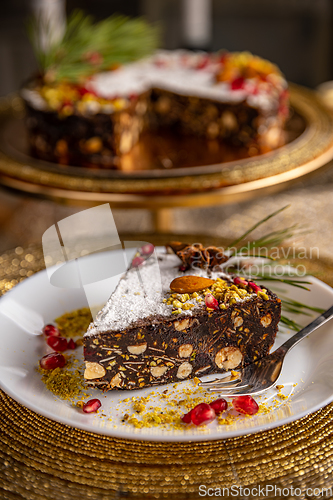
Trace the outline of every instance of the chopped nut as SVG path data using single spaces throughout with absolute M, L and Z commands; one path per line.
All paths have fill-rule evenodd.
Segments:
M 238 348 L 230 346 L 223 348 L 219 351 L 217 353 L 215 357 L 215 362 L 218 367 L 227 370 L 232 369 L 236 367 L 242 362 L 243 356 L 241 352 Z
M 237 120 L 234 114 L 231 111 L 225 110 L 221 117 L 221 122 L 223 126 L 226 130 L 231 131 L 237 130 L 238 127 Z
M 266 314 L 268 315 L 263 316 L 260 321 L 260 323 L 263 325 L 261 326 L 267 327 L 271 324 L 272 318 L 271 314 L 269 313 Z
M 198 369 L 195 373 L 196 375 L 204 372 L 208 370 L 211 366 L 212 365 L 208 365 L 204 367 L 200 369 Z
M 111 380 L 110 382 L 110 386 L 111 388 L 116 387 L 120 387 L 122 382 L 122 378 L 120 373 L 117 373 Z
M 146 351 L 147 347 L 147 343 L 145 341 L 145 343 L 137 345 L 135 345 L 127 346 L 127 350 L 132 354 L 137 355 L 141 354 Z
M 179 355 L 179 357 L 185 358 L 190 356 L 191 355 L 193 350 L 193 346 L 190 344 L 184 344 L 180 346 L 178 351 Z
M 66 141 L 62 139 L 60 140 L 58 140 L 56 144 L 56 154 L 62 155 L 66 155 L 68 152 L 68 145 Z
M 86 151 L 91 154 L 99 152 L 102 149 L 103 145 L 101 138 L 100 138 L 96 136 L 91 138 L 86 141 L 85 146 Z
M 94 362 L 90 362 L 86 361 L 85 363 L 86 369 L 85 367 L 84 377 L 85 379 L 90 380 L 102 377 L 106 374 L 106 371 L 104 367 L 98 363 Z
M 233 323 L 235 328 L 240 327 L 243 323 L 243 318 L 241 316 L 237 316 L 236 318 L 235 316 Z
M 150 371 L 153 376 L 158 378 L 159 377 L 163 376 L 164 374 L 168 369 L 168 367 L 163 365 L 159 365 L 161 366 L 152 366 L 150 370 Z
M 179 320 L 174 322 L 174 328 L 178 331 L 182 331 L 188 328 L 189 326 L 190 321 L 189 318 L 185 318 L 181 320 Z
M 177 373 L 177 378 L 182 379 L 184 379 L 189 376 L 192 371 L 193 367 L 192 366 L 189 362 L 183 362 L 179 367 Z

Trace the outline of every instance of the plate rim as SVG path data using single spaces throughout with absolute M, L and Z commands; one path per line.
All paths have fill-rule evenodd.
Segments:
M 92 427 L 91 422 L 78 422 L 75 426 L 69 420 L 56 416 L 46 409 L 41 409 L 29 400 L 24 397 L 19 396 L 8 386 L 0 379 L 0 388 L 16 401 L 31 410 L 38 415 L 40 415 L 60 424 L 69 426 L 74 429 L 79 429 L 96 434 L 111 438 L 161 442 L 169 442 L 186 443 L 192 441 L 198 442 L 203 441 L 222 440 L 262 432 L 291 423 L 317 411 L 324 407 L 333 401 L 333 390 L 330 396 L 319 403 L 297 413 L 297 415 L 292 415 L 285 417 L 280 420 L 270 422 L 260 428 L 244 428 L 226 432 L 222 431 L 218 433 L 214 431 L 210 432 L 202 432 L 195 434 L 187 434 L 174 432 L 167 434 L 170 431 L 164 430 L 165 434 L 158 434 L 158 428 L 149 434 L 140 433 L 138 429 L 129 430 L 98 427 Z M 21 289 L 29 284 L 34 278 L 37 279 L 43 275 L 47 275 L 47 270 L 43 269 L 23 281 L 19 283 L 0 298 L 0 306 L 5 298 L 12 295 L 18 288 Z M 311 281 L 326 291 L 330 293 L 333 300 L 333 288 L 312 275 Z M 98 254 L 93 254 L 85 258 L 93 258 Z M 59 402 L 66 404 L 66 401 Z

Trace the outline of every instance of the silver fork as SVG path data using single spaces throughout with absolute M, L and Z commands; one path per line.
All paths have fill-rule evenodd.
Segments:
M 226 372 L 225 377 L 201 383 L 199 385 L 211 392 L 217 392 L 226 396 L 243 395 L 253 395 L 261 393 L 271 388 L 277 381 L 280 375 L 282 369 L 283 361 L 286 355 L 295 345 L 333 317 L 333 306 L 332 306 L 308 325 L 294 335 L 271 354 L 239 370 L 237 370 L 237 377 L 233 377 Z

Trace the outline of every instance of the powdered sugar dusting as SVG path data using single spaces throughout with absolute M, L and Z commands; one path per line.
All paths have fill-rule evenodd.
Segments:
M 163 303 L 163 298 L 168 297 L 169 286 L 171 281 L 180 274 L 178 270 L 180 260 L 174 255 L 163 254 L 158 257 L 154 254 L 141 267 L 130 269 L 120 281 L 117 287 L 104 307 L 97 315 L 94 323 L 91 324 L 86 335 L 93 335 L 100 331 L 105 331 L 109 330 L 118 331 L 126 328 L 140 319 L 156 315 L 167 316 L 171 315 L 172 310 L 172 306 Z
M 168 304 L 162 301 L 170 297 L 170 282 L 178 276 L 195 275 L 207 277 L 207 272 L 202 269 L 190 269 L 184 273 L 179 271 L 180 259 L 175 255 L 163 253 L 154 253 L 141 267 L 129 269 L 119 282 L 117 287 L 104 307 L 97 315 L 95 320 L 89 327 L 85 336 L 93 335 L 107 331 L 120 331 L 129 327 L 138 321 L 150 317 L 162 316 L 174 319 L 190 315 L 199 309 L 205 308 L 204 303 L 198 303 L 195 299 L 188 301 L 195 306 L 188 310 L 182 310 L 181 315 L 172 315 L 172 304 Z M 212 272 L 209 277 L 215 279 L 228 276 L 220 272 L 216 273 Z M 249 295 L 244 301 L 253 296 Z

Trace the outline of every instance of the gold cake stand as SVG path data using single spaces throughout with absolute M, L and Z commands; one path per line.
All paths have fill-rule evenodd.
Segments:
M 293 121 L 302 121 L 303 130 L 293 136 L 287 145 L 273 152 L 258 156 L 217 164 L 165 170 L 152 169 L 144 171 L 118 172 L 114 171 L 99 171 L 74 167 L 66 167 L 43 162 L 30 157 L 26 146 L 18 147 L 17 143 L 21 140 L 23 107 L 21 99 L 16 95 L 5 98 L 0 101 L 0 182 L 3 186 L 19 192 L 67 203 L 85 205 L 89 206 L 107 202 L 114 208 L 146 208 L 157 212 L 157 223 L 160 229 L 168 229 L 168 209 L 175 207 L 197 207 L 236 202 L 280 190 L 301 178 L 312 174 L 329 163 L 333 156 L 333 117 L 314 92 L 291 84 L 290 89 L 291 106 L 294 111 Z
M 294 498 L 315 498 L 320 488 L 327 488 L 324 498 L 332 498 L 329 488 L 333 488 L 333 404 L 292 423 L 263 432 L 222 440 L 202 442 L 173 443 L 134 441 L 95 434 L 70 427 L 45 418 L 24 407 L 0 390 L 0 498 L 4 500 L 81 500 L 87 498 L 94 500 L 142 499 L 199 500 L 199 486 L 204 485 L 208 488 L 234 488 L 234 498 L 264 498 L 258 494 L 258 487 L 272 486 L 291 493 L 291 487 L 300 489 L 302 494 L 297 493 Z M 37 245 L 26 248 L 17 248 L 0 256 L 0 294 L 5 293 L 28 276 L 44 268 L 42 248 Z M 307 271 L 333 285 L 333 261 L 320 259 L 306 261 Z M 177 236 L 177 238 L 185 238 L 205 244 L 224 245 L 222 240 L 195 235 Z M 151 235 L 142 235 L 141 239 L 159 245 L 175 237 L 174 235 L 160 236 L 152 241 Z M 269 490 L 265 498 L 288 498 L 287 494 Z M 138 236 L 126 235 L 126 239 L 134 239 Z M 240 487 L 248 489 L 241 495 Z

